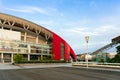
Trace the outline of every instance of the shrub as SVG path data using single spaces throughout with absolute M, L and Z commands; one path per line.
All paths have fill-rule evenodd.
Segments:
M 16 63 L 20 63 L 18 62 L 22 61 L 22 55 L 20 54 L 16 54 L 14 57 L 14 62 Z
M 61 61 L 55 60 L 44 60 L 40 61 L 34 60 L 29 61 L 23 60 L 21 60 L 16 63 L 66 63 L 66 61 L 65 60 Z

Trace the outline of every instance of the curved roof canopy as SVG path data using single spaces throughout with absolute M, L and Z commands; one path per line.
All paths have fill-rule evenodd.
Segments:
M 51 31 L 41 26 L 31 22 L 24 19 L 13 16 L 6 14 L 0 13 L 0 26 L 7 29 L 13 29 L 13 30 L 25 32 L 26 31 L 32 34 L 41 36 L 43 38 L 47 40 L 51 40 L 53 36 Z

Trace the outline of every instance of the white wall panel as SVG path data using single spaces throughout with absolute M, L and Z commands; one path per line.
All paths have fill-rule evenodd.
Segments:
M 11 40 L 21 40 L 21 33 L 16 31 L 12 31 L 8 30 L 0 29 L 0 39 Z

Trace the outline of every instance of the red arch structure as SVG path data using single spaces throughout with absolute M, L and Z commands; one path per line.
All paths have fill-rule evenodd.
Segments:
M 76 56 L 73 50 L 65 40 L 64 40 L 54 33 L 53 34 L 53 49 L 54 59 L 56 60 L 60 60 L 61 57 L 61 53 L 60 48 L 61 50 L 60 46 L 61 42 L 64 46 L 64 59 L 66 60 L 70 60 L 70 56 L 75 60 L 76 60 Z

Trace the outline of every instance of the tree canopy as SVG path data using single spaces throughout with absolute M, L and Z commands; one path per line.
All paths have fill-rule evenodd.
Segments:
M 120 45 L 116 47 L 117 51 L 117 53 L 114 58 L 112 58 L 110 62 L 116 63 L 120 63 Z

